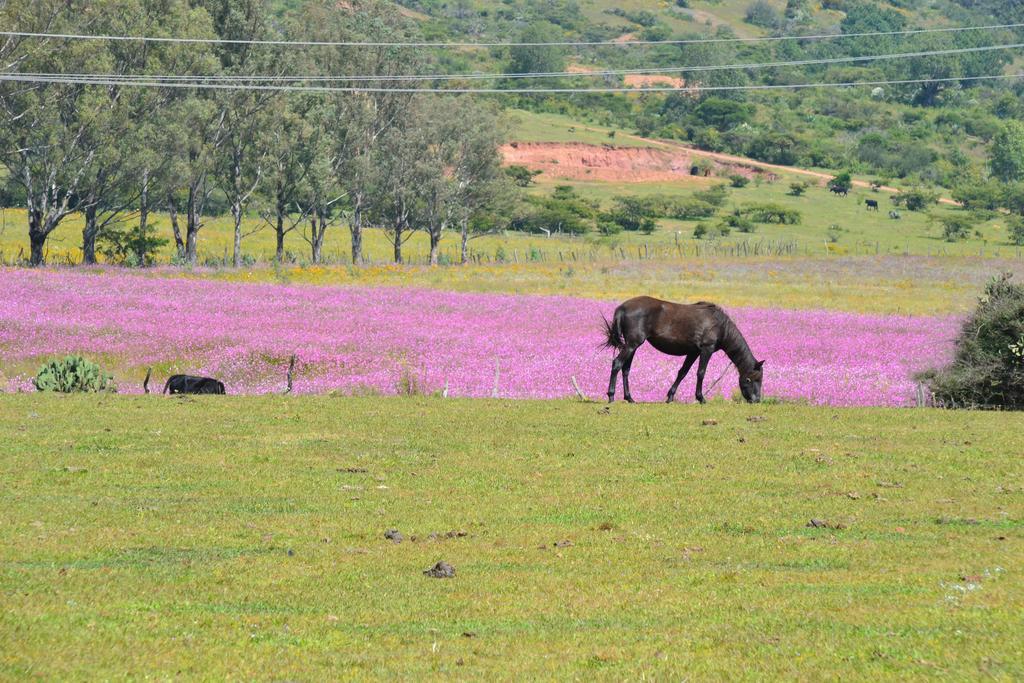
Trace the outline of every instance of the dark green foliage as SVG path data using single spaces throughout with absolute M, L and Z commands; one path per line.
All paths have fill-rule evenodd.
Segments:
M 719 184 L 693 194 L 693 198 L 706 203 L 712 206 L 719 208 L 724 204 L 729 194 L 729 192 L 725 185 Z
M 1008 236 L 1011 243 L 1020 246 L 1024 246 L 1024 221 L 1015 217 L 1010 222 L 1008 226 Z
M 745 187 L 749 184 L 750 180 L 745 176 L 738 174 L 733 174 L 729 176 L 730 185 L 735 188 L 741 188 Z
M 511 48 L 510 52 L 509 73 L 547 73 L 563 71 L 565 66 L 564 51 L 559 46 L 541 45 L 522 45 Z M 547 21 L 539 21 L 531 24 L 520 34 L 518 42 L 529 43 L 549 43 L 564 40 L 564 35 L 558 27 Z M 512 82 L 512 87 L 524 87 L 529 84 L 536 84 L 536 80 L 523 79 Z
M 744 123 L 750 122 L 755 112 L 755 107 L 747 103 L 716 97 L 710 97 L 702 102 L 694 111 L 694 116 L 705 125 L 711 126 L 721 131 L 726 131 Z
M 974 227 L 974 223 L 968 216 L 961 214 L 956 214 L 942 217 L 940 221 L 943 227 L 943 238 L 948 242 L 954 242 L 966 239 L 969 237 Z
M 802 217 L 800 212 L 796 210 L 787 208 L 777 204 L 770 203 L 747 205 L 739 209 L 740 215 L 749 218 L 749 220 L 759 223 L 791 224 L 797 224 L 801 223 Z
M 1024 286 L 1012 283 L 1010 273 L 990 281 L 972 316 L 965 322 L 955 344 L 954 360 L 947 368 L 924 373 L 918 377 L 928 383 L 939 405 L 947 407 L 978 407 L 1024 409 Z
M 1005 122 L 1004 126 L 995 136 L 992 143 L 990 158 L 990 165 L 993 176 L 1004 182 L 1012 182 L 1024 180 L 1024 124 L 1013 120 Z
M 135 267 L 149 266 L 153 264 L 157 251 L 169 243 L 168 239 L 157 237 L 155 225 L 150 224 L 145 227 L 138 226 L 132 229 L 111 228 L 101 233 L 98 239 L 101 251 L 109 262 Z
M 916 187 L 901 192 L 892 198 L 893 203 L 898 206 L 904 206 L 907 210 L 914 211 L 922 211 L 929 206 L 938 203 L 939 195 L 933 191 L 920 187 Z
M 546 232 L 553 233 L 584 234 L 594 228 L 598 213 L 596 205 L 581 198 L 570 185 L 560 185 L 555 188 L 550 197 L 528 197 L 519 214 L 511 220 L 511 229 L 540 233 Z
M 828 188 L 831 190 L 849 192 L 852 187 L 852 179 L 851 175 L 848 171 L 844 171 L 828 182 Z
M 752 233 L 756 231 L 756 224 L 749 218 L 743 215 L 738 210 L 724 217 L 722 221 L 723 225 L 731 229 L 735 229 L 744 233 Z
M 656 227 L 655 217 L 659 214 L 656 204 L 649 199 L 630 196 L 619 196 L 614 198 L 615 206 L 611 213 L 603 216 L 604 222 L 609 221 L 618 225 L 624 230 L 631 231 L 637 231 L 647 234 L 652 233 Z
M 37 390 L 43 392 L 74 393 L 92 393 L 115 390 L 112 381 L 112 377 L 104 372 L 97 364 L 91 362 L 80 356 L 69 355 L 63 359 L 51 361 L 41 368 L 32 382 Z
M 756 0 L 747 8 L 744 19 L 747 23 L 769 29 L 778 27 L 781 22 L 778 11 L 770 4 L 764 0 Z
M 543 172 L 536 170 L 532 170 L 520 165 L 511 165 L 505 168 L 505 172 L 518 187 L 529 187 L 533 182 L 535 177 Z
M 676 202 L 671 208 L 670 217 L 681 220 L 696 220 L 713 217 L 717 211 L 717 207 L 704 201 L 697 199 L 690 199 Z
M 797 197 L 804 195 L 808 187 L 808 183 L 804 181 L 798 181 L 790 184 L 790 189 L 787 194 Z
M 1005 186 L 993 180 L 984 181 L 972 177 L 953 189 L 952 198 L 959 202 L 967 209 L 983 209 L 993 211 L 999 209 L 1003 204 Z

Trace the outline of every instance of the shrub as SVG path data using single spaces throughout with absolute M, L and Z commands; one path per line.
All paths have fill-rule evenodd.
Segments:
M 893 203 L 898 206 L 905 206 L 906 209 L 912 211 L 923 211 L 927 206 L 938 203 L 938 194 L 929 190 L 918 187 L 909 190 L 905 190 L 892 197 Z
M 519 187 L 528 187 L 534 182 L 534 178 L 542 171 L 532 170 L 520 165 L 511 165 L 505 169 L 505 173 L 512 179 L 513 183 Z
M 802 219 L 802 215 L 799 211 L 792 209 L 788 209 L 780 205 L 772 203 L 756 204 L 745 206 L 740 210 L 741 214 L 758 223 L 797 224 L 801 223 Z
M 778 11 L 770 4 L 764 0 L 755 0 L 747 9 L 745 15 L 744 20 L 753 25 L 771 29 L 779 26 L 780 20 Z
M 723 237 L 728 236 L 731 231 L 731 227 L 724 221 L 710 227 L 705 223 L 701 222 L 696 225 L 694 231 L 693 236 L 697 239 Z
M 756 231 L 756 226 L 753 221 L 737 212 L 729 215 L 723 218 L 723 224 L 731 229 L 735 229 L 741 232 L 748 233 L 752 233 Z
M 69 356 L 63 359 L 50 361 L 40 369 L 33 381 L 34 385 L 39 392 L 76 393 L 80 392 L 91 393 L 115 390 L 110 375 L 104 373 L 98 365 L 87 360 L 80 356 Z
M 735 188 L 742 188 L 748 185 L 750 181 L 748 177 L 738 174 L 733 174 L 728 176 L 729 181 L 731 186 Z
M 939 405 L 947 407 L 994 407 L 1024 409 L 1024 286 L 1012 283 L 1010 274 L 1004 274 L 988 283 L 975 311 L 964 324 L 956 340 L 954 359 L 948 367 L 920 374 L 917 378 L 928 384 Z
M 974 225 L 971 219 L 964 215 L 952 215 L 939 219 L 943 226 L 943 236 L 946 241 L 951 242 L 955 242 L 965 239 L 969 236 Z
M 1009 239 L 1013 245 L 1024 246 L 1024 222 L 1019 219 L 1015 219 L 1008 225 Z
M 801 181 L 790 183 L 790 189 L 788 193 L 789 195 L 798 197 L 804 195 L 808 187 L 808 183 Z
M 729 191 L 725 185 L 719 184 L 693 194 L 693 199 L 699 200 L 719 209 L 725 202 L 728 197 Z
M 140 226 L 129 229 L 125 229 L 114 227 L 100 233 L 98 240 L 101 252 L 109 262 L 124 265 L 130 267 L 139 267 L 152 265 L 159 250 L 169 243 L 169 239 L 157 237 L 155 227 L 151 223 L 144 228 Z
M 680 220 L 695 220 L 713 217 L 718 208 L 706 202 L 695 199 L 690 199 L 677 202 L 671 208 L 671 217 Z

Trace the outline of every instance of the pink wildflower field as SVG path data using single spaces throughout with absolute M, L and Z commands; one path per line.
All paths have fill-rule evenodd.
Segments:
M 455 293 L 424 289 L 243 284 L 180 278 L 153 278 L 130 274 L 0 269 L 0 371 L 8 390 L 31 389 L 31 373 L 47 359 L 78 352 L 112 370 L 121 392 L 139 392 L 146 367 L 153 366 L 158 389 L 171 371 L 208 375 L 223 379 L 230 393 L 281 392 L 289 356 L 298 356 L 295 393 L 434 393 L 447 386 L 451 396 L 486 397 L 492 394 L 498 367 L 498 394 L 504 398 L 560 398 L 574 395 L 571 376 L 590 398 L 604 399 L 613 352 L 602 348 L 602 315 L 610 316 L 617 302 L 543 296 Z M 821 311 L 728 308 L 758 358 L 765 359 L 765 396 L 836 406 L 897 406 L 913 404 L 914 372 L 949 360 L 957 318 L 868 315 Z M 645 344 L 634 359 L 631 383 L 636 400 L 663 400 L 682 360 L 662 355 Z M 736 389 L 736 372 L 730 369 L 711 395 L 732 396 Z M 721 352 L 712 359 L 706 386 L 730 366 Z M 695 370 L 680 389 L 677 400 L 693 401 Z

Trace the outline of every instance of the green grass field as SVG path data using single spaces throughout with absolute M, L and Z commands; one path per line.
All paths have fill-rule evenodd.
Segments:
M 297 680 L 397 677 L 663 679 L 875 679 L 881 677 L 1015 680 L 1024 676 L 1024 580 L 1024 483 L 1019 438 L 1024 422 L 1019 414 L 733 405 L 614 405 L 426 399 L 255 398 L 189 399 L 0 395 L 2 501 L 0 677 L 11 679 L 223 678 Z M 422 572 L 442 559 L 457 567 L 455 579 L 429 579 Z M 401 545 L 383 538 L 392 527 L 406 535 Z

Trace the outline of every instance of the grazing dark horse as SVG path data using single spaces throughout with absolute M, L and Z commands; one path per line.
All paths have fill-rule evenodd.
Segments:
M 162 393 L 179 394 L 211 394 L 222 395 L 226 394 L 225 387 L 223 383 L 215 379 L 209 378 L 186 375 L 174 375 L 168 379 Z
M 877 200 L 871 199 L 866 199 L 865 202 L 867 210 L 879 211 L 879 205 Z
M 829 186 L 829 190 L 833 193 L 845 197 L 848 195 L 848 191 L 846 188 L 833 186 Z
M 622 370 L 624 397 L 627 402 L 633 403 L 629 386 L 629 374 L 635 351 L 646 341 L 663 353 L 686 358 L 668 394 L 667 402 L 672 402 L 679 386 L 695 362 L 699 360 L 696 389 L 696 400 L 704 404 L 703 381 L 710 358 L 717 351 L 724 350 L 739 372 L 739 388 L 745 400 L 754 403 L 761 401 L 763 361 L 756 360 L 743 336 L 724 310 L 712 303 L 700 302 L 691 305 L 679 304 L 646 297 L 636 297 L 618 306 L 611 321 L 605 320 L 606 346 L 618 350 L 618 354 L 613 362 L 608 394 L 609 402 L 614 401 L 618 373 Z

